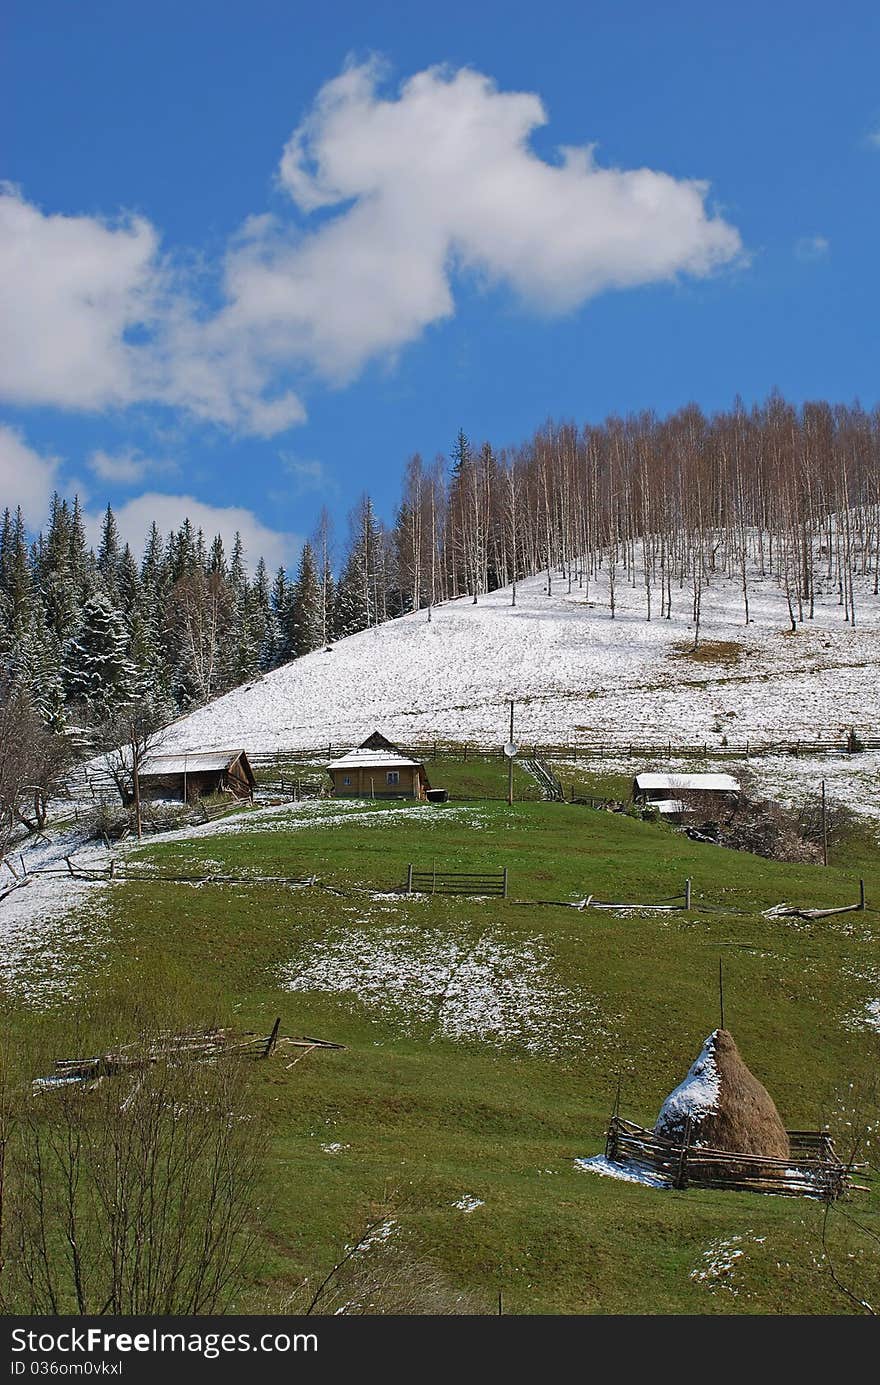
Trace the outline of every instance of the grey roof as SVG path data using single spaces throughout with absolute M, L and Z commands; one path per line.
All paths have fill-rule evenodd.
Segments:
M 148 753 L 140 769 L 141 776 L 157 776 L 191 772 L 195 773 L 216 770 L 226 770 L 244 753 L 243 749 L 194 752 Z
M 674 793 L 684 791 L 739 792 L 741 787 L 737 780 L 726 774 L 675 774 L 641 773 L 634 776 L 637 790 L 668 790 Z
M 395 751 L 381 750 L 370 750 L 358 748 L 330 762 L 326 766 L 328 770 L 361 769 L 393 769 L 403 767 L 417 767 L 422 765 L 421 761 L 412 760 Z

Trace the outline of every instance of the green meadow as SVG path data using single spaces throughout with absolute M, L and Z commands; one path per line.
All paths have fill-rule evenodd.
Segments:
M 127 867 L 157 876 L 231 874 L 240 882 L 189 884 L 155 878 L 119 881 L 106 893 L 91 928 L 42 965 L 74 972 L 64 999 L 20 1012 L 16 1020 L 45 1054 L 78 1011 L 81 1035 L 109 1048 L 155 1016 L 267 1033 L 279 1015 L 282 1034 L 318 1036 L 345 1048 L 280 1054 L 253 1067 L 252 1082 L 266 1121 L 263 1187 L 253 1218 L 254 1244 L 234 1307 L 277 1312 L 298 1304 L 369 1226 L 390 1224 L 381 1254 L 424 1265 L 480 1311 L 513 1313 L 831 1313 L 857 1311 L 832 1282 L 822 1255 L 823 1206 L 815 1201 L 700 1189 L 659 1190 L 581 1171 L 574 1160 L 599 1153 L 618 1087 L 622 1114 L 648 1126 L 719 1020 L 718 968 L 723 961 L 725 1021 L 790 1128 L 830 1126 L 845 1148 L 843 1104 L 877 1073 L 880 1034 L 861 1023 L 880 991 L 880 873 L 875 842 L 856 831 L 836 845 L 830 868 L 781 864 L 693 842 L 668 828 L 570 803 L 546 803 L 518 768 L 514 807 L 505 802 L 506 770 L 497 760 L 429 764 L 432 781 L 451 790 L 444 806 L 321 803 L 294 817 L 240 811 L 199 836 L 149 842 L 127 854 Z M 869 1298 L 878 1289 L 880 1202 L 875 1188 L 830 1213 L 825 1237 L 840 1273 Z M 423 869 L 510 872 L 508 900 L 398 894 L 409 863 Z M 857 900 L 859 876 L 866 880 L 868 909 L 820 920 L 765 919 L 761 912 L 778 903 L 837 906 Z M 691 912 L 599 911 L 571 907 L 586 897 L 638 905 L 674 900 L 692 880 Z M 579 794 L 623 797 L 629 781 L 563 769 Z M 265 877 L 314 877 L 306 887 L 260 882 Z

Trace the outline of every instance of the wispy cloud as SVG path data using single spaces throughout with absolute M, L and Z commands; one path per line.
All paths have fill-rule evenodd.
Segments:
M 96 450 L 89 456 L 88 465 L 91 471 L 102 480 L 113 484 L 124 485 L 138 484 L 148 475 L 173 473 L 178 470 L 177 464 L 169 460 L 147 457 L 135 450 L 127 450 L 113 455 L 102 450 Z
M 489 77 L 470 69 L 426 68 L 386 95 L 377 63 L 351 65 L 324 86 L 285 146 L 277 178 L 295 214 L 250 216 L 203 281 L 175 270 L 157 229 L 139 215 L 109 219 L 44 212 L 9 184 L 0 188 L 0 314 L 17 326 L 0 350 L 0 395 L 13 402 L 92 411 L 149 401 L 244 432 L 271 437 L 305 419 L 301 390 L 315 375 L 337 385 L 354 378 L 370 360 L 392 358 L 430 326 L 455 316 L 457 285 L 464 274 L 513 291 L 528 309 L 546 316 L 567 313 L 606 291 L 710 273 L 743 255 L 738 230 L 708 208 L 709 184 L 645 168 L 628 170 L 598 165 L 591 145 L 562 149 L 552 162 L 535 154 L 531 136 L 548 121 L 541 99 L 531 92 L 501 92 Z
M 289 453 L 280 453 L 280 458 L 284 472 L 292 478 L 295 495 L 311 493 L 336 494 L 339 489 L 338 484 L 324 463 L 319 460 L 299 458 Z
M 814 262 L 827 257 L 830 253 L 831 245 L 828 238 L 819 234 L 800 237 L 795 243 L 794 250 L 795 257 L 802 262 Z

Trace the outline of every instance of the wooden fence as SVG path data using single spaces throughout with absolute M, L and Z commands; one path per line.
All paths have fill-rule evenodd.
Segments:
M 457 895 L 508 897 L 508 871 L 506 867 L 500 872 L 460 872 L 436 870 L 417 870 L 411 863 L 408 867 L 405 889 L 406 894 L 419 893 Z
M 752 739 L 724 744 L 705 742 L 639 741 L 615 737 L 550 742 L 520 741 L 519 759 L 573 761 L 611 758 L 655 761 L 673 759 L 746 759 L 775 755 L 799 757 L 822 756 L 845 756 L 865 750 L 880 750 L 880 733 L 858 730 L 856 743 L 847 735 L 830 738 L 803 737 L 772 740 Z M 419 740 L 403 739 L 409 755 L 427 761 L 439 759 L 504 759 L 500 741 L 477 740 L 457 741 L 438 737 Z M 249 753 L 251 765 L 262 765 L 282 762 L 309 763 L 335 758 L 358 748 L 353 742 L 327 742 L 319 746 L 291 746 Z
M 829 1134 L 824 1131 L 788 1131 L 791 1153 L 787 1159 L 769 1158 L 748 1153 L 724 1151 L 691 1143 L 689 1123 L 684 1143 L 677 1144 L 613 1114 L 606 1136 L 606 1157 L 617 1164 L 631 1161 L 648 1167 L 675 1188 L 682 1189 L 692 1185 L 794 1196 L 809 1196 L 831 1201 L 862 1185 L 851 1184 L 851 1173 L 864 1165 L 844 1165 L 837 1154 Z

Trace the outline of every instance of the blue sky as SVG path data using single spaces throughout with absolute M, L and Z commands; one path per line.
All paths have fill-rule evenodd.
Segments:
M 344 542 L 346 512 L 365 488 L 390 520 L 406 457 L 448 452 L 458 429 L 501 446 L 522 440 L 548 416 L 597 421 L 608 413 L 760 400 L 775 386 L 788 396 L 877 403 L 878 229 L 880 206 L 880 11 L 875 4 L 556 3 L 282 3 L 278 0 L 133 4 L 7 2 L 0 40 L 0 176 L 7 181 L 0 217 L 0 504 L 23 503 L 31 524 L 40 524 L 51 487 L 83 493 L 93 515 L 111 500 L 137 546 L 152 511 L 168 526 L 190 509 L 207 530 L 242 528 L 253 552 L 288 561 L 326 503 Z

